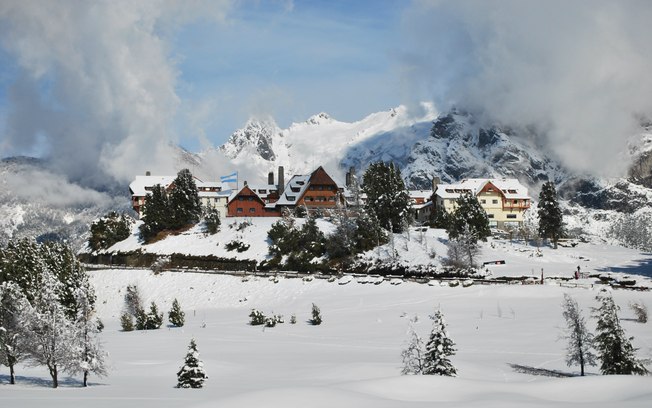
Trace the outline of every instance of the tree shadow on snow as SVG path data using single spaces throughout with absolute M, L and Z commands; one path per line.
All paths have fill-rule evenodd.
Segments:
M 556 370 L 551 370 L 522 365 L 509 363 L 508 364 L 515 372 L 539 376 L 554 377 L 559 378 L 574 377 L 575 375 L 571 373 L 564 372 Z
M 645 253 L 646 258 L 637 259 L 633 261 L 631 265 L 611 267 L 597 268 L 596 271 L 601 272 L 615 272 L 620 273 L 640 275 L 650 277 L 652 277 L 652 254 L 648 253 Z
M 39 387 L 52 388 L 52 382 L 51 378 L 45 377 L 33 377 L 16 375 L 16 385 L 25 385 Z M 76 387 L 83 388 L 83 381 L 70 377 L 61 377 L 58 382 L 60 387 Z M 10 375 L 0 374 L 0 385 L 10 385 Z M 88 386 L 94 386 L 103 385 L 105 384 L 88 382 Z

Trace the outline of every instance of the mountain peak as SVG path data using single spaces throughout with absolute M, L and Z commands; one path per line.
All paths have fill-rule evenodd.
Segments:
M 312 116 L 307 120 L 306 121 L 307 124 L 313 125 L 317 125 L 325 123 L 329 123 L 333 121 L 333 120 L 330 115 L 324 112 Z

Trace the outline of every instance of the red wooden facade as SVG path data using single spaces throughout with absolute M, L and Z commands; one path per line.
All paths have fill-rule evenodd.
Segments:
M 265 204 L 261 198 L 247 186 L 244 186 L 227 205 L 227 215 L 230 217 L 261 217 L 278 216 L 280 215 L 279 211 L 273 208 L 265 208 Z

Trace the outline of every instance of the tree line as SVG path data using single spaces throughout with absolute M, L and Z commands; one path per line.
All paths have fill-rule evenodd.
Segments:
M 101 376 L 107 375 L 106 355 L 97 335 L 104 325 L 95 317 L 95 295 L 85 270 L 67 245 L 55 242 L 39 244 L 32 240 L 11 240 L 6 247 L 0 249 L 0 364 L 7 366 L 10 372 L 10 384 L 16 384 L 15 368 L 18 363 L 23 362 L 30 365 L 47 367 L 54 388 L 58 387 L 59 373 L 64 372 L 72 375 L 83 374 L 83 385 L 87 386 L 88 375 L 92 373 Z

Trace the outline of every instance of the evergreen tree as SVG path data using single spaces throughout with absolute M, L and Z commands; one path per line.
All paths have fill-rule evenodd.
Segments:
M 177 386 L 179 388 L 202 388 L 203 384 L 207 377 L 203 367 L 203 363 L 199 358 L 199 353 L 194 339 L 192 339 L 188 348 L 187 354 L 185 358 L 184 364 L 178 372 L 177 377 L 178 381 Z
M 448 229 L 448 215 L 442 206 L 433 204 L 436 202 L 434 194 L 431 198 L 433 205 L 433 209 L 429 217 L 429 225 L 431 228 Z
M 172 307 L 168 314 L 168 316 L 170 323 L 177 327 L 182 327 L 185 322 L 185 312 L 183 312 L 179 303 L 177 299 L 175 298 L 172 304 Z
M 165 189 L 159 185 L 155 185 L 152 189 L 151 194 L 145 197 L 145 202 L 141 209 L 142 213 L 141 219 L 143 223 L 139 228 L 141 238 L 146 242 L 150 242 L 158 233 L 171 227 L 173 219 L 170 203 Z
M 33 302 L 36 294 L 38 293 L 40 285 L 40 273 L 44 268 L 44 262 L 41 256 L 40 246 L 33 239 L 20 239 L 18 240 L 10 240 L 4 248 L 0 248 L 0 283 L 9 282 L 14 282 L 21 290 L 29 302 Z
M 59 298 L 60 302 L 65 309 L 68 317 L 72 320 L 77 316 L 77 302 L 75 294 L 79 289 L 89 294 L 88 301 L 92 309 L 96 300 L 89 279 L 88 274 L 84 267 L 77 258 L 73 250 L 66 244 L 58 242 L 49 242 L 40 245 L 41 256 L 47 269 L 53 273 L 62 284 L 59 293 Z
M 631 343 L 633 337 L 627 337 L 617 315 L 619 308 L 614 302 L 610 295 L 603 294 L 596 297 L 600 304 L 599 308 L 595 309 L 595 315 L 598 319 L 597 326 L 597 334 L 594 341 L 601 363 L 600 367 L 602 374 L 608 375 L 621 374 L 630 374 L 647 375 L 649 372 L 640 360 L 636 359 L 635 350 Z
M 319 257 L 323 255 L 325 251 L 325 236 L 317 226 L 315 216 L 310 215 L 299 231 L 299 245 L 298 250 L 306 253 L 314 257 Z
M 539 221 L 539 235 L 544 238 L 549 238 L 553 243 L 554 248 L 557 249 L 557 243 L 563 232 L 563 216 L 557 200 L 557 195 L 554 184 L 551 182 L 547 182 L 543 184 L 542 189 L 539 195 L 538 211 Z
M 401 354 L 403 366 L 401 374 L 406 375 L 413 374 L 417 375 L 424 374 L 424 366 L 425 362 L 424 355 L 424 346 L 423 341 L 414 328 L 411 321 L 410 324 L 408 334 L 408 344 L 407 348 L 403 350 Z
M 566 362 L 569 367 L 574 364 L 579 364 L 581 369 L 581 376 L 584 376 L 584 371 L 585 365 L 595 365 L 596 356 L 591 350 L 593 340 L 593 336 L 586 327 L 585 320 L 578 305 L 577 301 L 567 294 L 564 294 L 563 313 L 567 326 L 565 337 L 568 341 L 567 349 Z
M 105 249 L 129 237 L 134 220 L 125 214 L 119 214 L 115 211 L 111 211 L 105 216 L 92 222 L 90 228 L 90 236 L 88 242 L 89 247 L 93 250 Z
M 21 290 L 19 286 L 12 282 L 3 282 L 0 286 L 0 364 L 8 367 L 10 371 L 10 384 L 15 384 L 15 365 L 25 358 L 23 332 L 21 326 L 21 317 L 28 306 L 28 302 Z
M 211 206 L 204 210 L 204 231 L 209 234 L 214 234 L 218 232 L 221 224 L 220 214 L 216 207 Z
M 423 364 L 423 374 L 430 375 L 455 376 L 457 373 L 455 368 L 450 361 L 449 357 L 455 354 L 454 342 L 450 339 L 442 313 L 438 309 L 432 317 L 434 321 L 433 328 L 430 337 L 425 347 L 425 354 Z
M 387 164 L 381 161 L 379 162 L 371 163 L 363 175 L 363 190 L 367 195 L 367 201 L 365 207 L 368 211 L 372 211 L 377 216 L 381 226 L 390 231 L 398 233 L 402 232 L 405 226 L 405 221 L 411 219 L 410 214 L 411 202 L 399 169 L 392 163 Z
M 120 317 L 120 321 L 122 330 L 128 332 L 128 331 L 132 331 L 134 330 L 134 326 L 133 315 L 127 312 L 123 312 Z
M 90 299 L 94 299 L 94 294 L 79 289 L 75 292 L 77 303 L 77 314 L 74 324 L 74 331 L 73 346 L 71 350 L 71 358 L 65 364 L 67 372 L 74 375 L 81 373 L 83 374 L 83 386 L 87 387 L 89 373 L 93 373 L 99 376 L 103 376 L 107 375 L 106 359 L 107 355 L 102 346 L 98 338 L 99 330 L 98 326 L 93 319 L 94 309 Z
M 319 307 L 317 307 L 313 302 L 312 307 L 312 312 L 311 310 L 312 317 L 309 322 L 313 325 L 320 325 L 322 322 L 322 318 L 321 313 Z
M 135 318 L 136 316 L 136 330 L 150 330 L 159 329 L 163 323 L 163 313 L 159 313 L 158 307 L 153 300 L 150 305 L 149 312 L 145 312 L 140 306 L 136 311 Z
M 485 241 L 491 234 L 487 215 L 480 205 L 476 197 L 469 193 L 464 193 L 457 199 L 455 211 L 448 217 L 448 224 L 447 231 L 450 238 L 455 239 L 463 235 L 476 241 L 479 240 Z
M 183 169 L 177 173 L 177 176 L 173 182 L 173 188 L 170 197 L 170 204 L 172 211 L 172 228 L 179 228 L 190 224 L 194 224 L 198 223 L 201 215 L 201 204 L 196 184 L 192 175 L 188 169 Z
M 388 237 L 386 231 L 382 227 L 375 213 L 371 210 L 368 209 L 361 212 L 356 220 L 356 226 L 355 247 L 358 252 L 363 252 L 384 244 L 388 242 Z
M 135 316 L 138 310 L 143 308 L 140 292 L 137 285 L 128 285 L 124 296 L 125 310 L 128 314 Z

